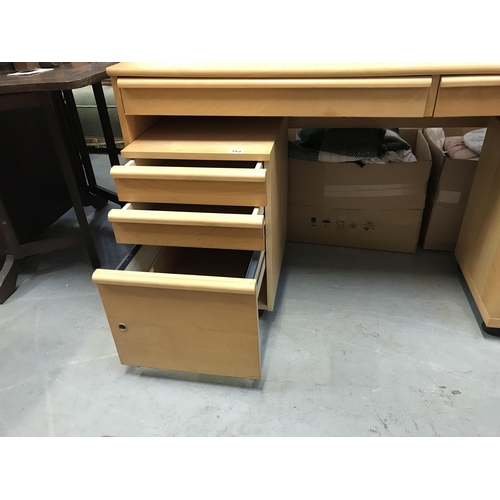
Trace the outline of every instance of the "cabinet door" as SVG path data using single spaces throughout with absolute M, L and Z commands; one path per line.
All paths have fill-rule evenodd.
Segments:
M 260 347 L 258 309 L 258 297 L 265 269 L 264 253 L 219 250 L 149 247 L 143 246 L 125 269 L 111 270 L 99 269 L 94 272 L 92 280 L 97 284 L 117 350 L 122 364 L 162 369 L 255 379 L 260 379 Z

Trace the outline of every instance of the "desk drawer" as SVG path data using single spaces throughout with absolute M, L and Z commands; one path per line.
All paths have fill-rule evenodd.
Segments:
M 322 78 L 300 79 L 214 79 L 118 78 L 125 114 L 130 115 L 225 116 L 279 116 L 386 117 L 423 117 L 431 81 L 430 77 L 401 78 L 340 78 L 334 79 Z
M 118 196 L 120 200 L 130 202 L 142 202 L 165 203 L 219 205 L 236 206 L 266 206 L 267 202 L 266 187 L 266 170 L 261 162 L 254 164 L 254 168 L 244 168 L 224 167 L 221 161 L 219 167 L 204 167 L 201 161 L 198 166 L 139 166 L 132 160 L 125 165 L 112 167 L 111 174 L 115 182 Z
M 229 207 L 180 205 L 179 206 L 130 203 L 120 210 L 114 209 L 110 211 L 108 217 L 112 223 L 117 243 L 163 246 L 193 247 L 247 250 L 264 250 L 264 217 L 262 208 L 240 207 Z
M 255 379 L 260 379 L 260 348 L 257 301 L 265 269 L 264 252 L 147 247 L 143 245 L 129 263 L 125 262 L 118 270 L 96 270 L 92 278 L 98 287 L 121 363 L 127 365 Z
M 492 76 L 442 77 L 434 114 L 437 117 L 470 116 L 496 116 L 500 115 L 500 76 L 490 75 Z

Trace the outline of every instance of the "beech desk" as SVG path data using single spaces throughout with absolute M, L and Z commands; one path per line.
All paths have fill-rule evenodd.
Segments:
M 303 127 L 489 127 L 457 244 L 455 255 L 487 328 L 500 328 L 500 120 L 500 63 L 316 63 L 176 64 L 122 63 L 109 67 L 125 143 L 122 154 L 130 162 L 112 169 L 120 201 L 130 202 L 122 209 L 109 212 L 118 242 L 144 245 L 117 270 L 97 270 L 93 277 L 99 288 L 121 361 L 125 364 L 259 379 L 260 373 L 258 309 L 273 310 L 286 237 L 287 129 Z

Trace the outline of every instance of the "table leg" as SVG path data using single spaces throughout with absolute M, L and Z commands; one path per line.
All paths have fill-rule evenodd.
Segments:
M 102 86 L 100 82 L 92 85 L 95 99 L 105 140 L 108 154 L 111 166 L 119 165 L 119 160 L 113 132 Z
M 106 193 L 101 193 L 102 189 L 98 187 L 93 169 L 93 166 L 87 148 L 84 135 L 73 94 L 71 90 L 63 90 L 64 101 L 60 103 L 61 110 L 65 110 L 61 114 L 67 124 L 68 130 L 72 130 L 73 134 L 71 138 L 74 144 L 73 150 L 78 158 L 78 161 L 82 163 L 84 168 L 89 193 L 88 197 L 88 203 L 84 203 L 85 205 L 89 204 L 97 209 L 101 209 L 107 204 L 109 197 Z M 115 192 L 110 194 L 115 196 Z
M 12 255 L 6 255 L 3 265 L 0 270 L 0 304 L 2 304 L 15 292 L 16 288 L 18 275 L 24 259 L 17 259 Z
M 23 260 L 18 239 L 12 223 L 2 200 L 0 198 L 0 236 L 9 253 L 5 257 L 0 256 L 0 304 L 3 304 L 9 296 L 13 294 L 16 289 L 17 278 Z
M 74 96 L 71 90 L 63 91 L 65 99 L 66 107 L 70 125 L 75 137 L 76 145 L 83 163 L 89 186 L 89 190 L 94 196 L 91 203 L 94 208 L 99 209 L 106 205 L 108 200 L 115 203 L 120 204 L 116 193 L 98 185 L 95 176 L 89 153 L 86 145 L 84 133 L 78 113 Z M 107 137 L 105 137 L 109 156 L 111 161 L 112 156 L 109 152 L 110 151 Z M 113 153 L 116 160 L 116 165 L 120 164 L 115 149 Z M 102 111 L 98 105 L 98 109 L 102 125 Z M 107 113 L 107 107 L 105 112 L 108 119 L 109 127 L 111 127 Z M 113 148 L 115 148 L 113 137 Z M 92 86 L 99 85 L 100 88 L 100 83 L 99 83 Z
M 40 93 L 40 100 L 45 111 L 45 115 L 57 154 L 81 231 L 91 262 L 94 268 L 100 267 L 100 262 L 94 242 L 92 238 L 82 202 L 81 195 L 75 176 L 75 171 L 81 170 L 81 166 L 75 163 L 75 159 L 68 149 L 68 145 L 71 145 L 71 139 L 65 126 L 64 111 L 61 107 L 61 95 L 56 92 Z

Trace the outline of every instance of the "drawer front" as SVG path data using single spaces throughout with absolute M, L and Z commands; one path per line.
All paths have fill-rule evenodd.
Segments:
M 121 91 L 125 113 L 130 115 L 227 116 L 287 116 L 376 117 L 423 117 L 431 82 L 430 76 L 409 78 L 296 79 L 176 79 L 154 78 L 118 78 L 118 85 Z
M 114 166 L 111 170 L 111 175 L 115 182 L 118 196 L 120 200 L 130 202 L 142 202 L 165 203 L 219 205 L 236 206 L 266 206 L 267 202 L 266 187 L 266 171 L 261 163 L 257 163 L 253 169 L 247 168 L 178 167 L 174 166 L 160 166 L 152 167 L 136 165 L 133 160 L 122 166 Z
M 265 268 L 264 253 L 250 252 L 148 247 L 142 247 L 124 270 L 95 270 L 92 280 L 97 284 L 121 362 L 126 365 L 255 379 L 260 379 L 260 347 L 257 300 Z
M 434 114 L 434 116 L 439 117 L 472 116 L 496 116 L 500 115 L 500 76 L 493 76 L 447 77 L 442 77 Z
M 148 204 L 128 204 L 121 210 L 114 209 L 110 211 L 108 217 L 112 223 L 117 243 L 164 246 L 214 248 L 244 250 L 265 250 L 263 208 L 246 209 L 246 213 L 223 213 L 182 211 L 154 210 Z M 186 205 L 183 210 L 188 210 L 190 205 Z

